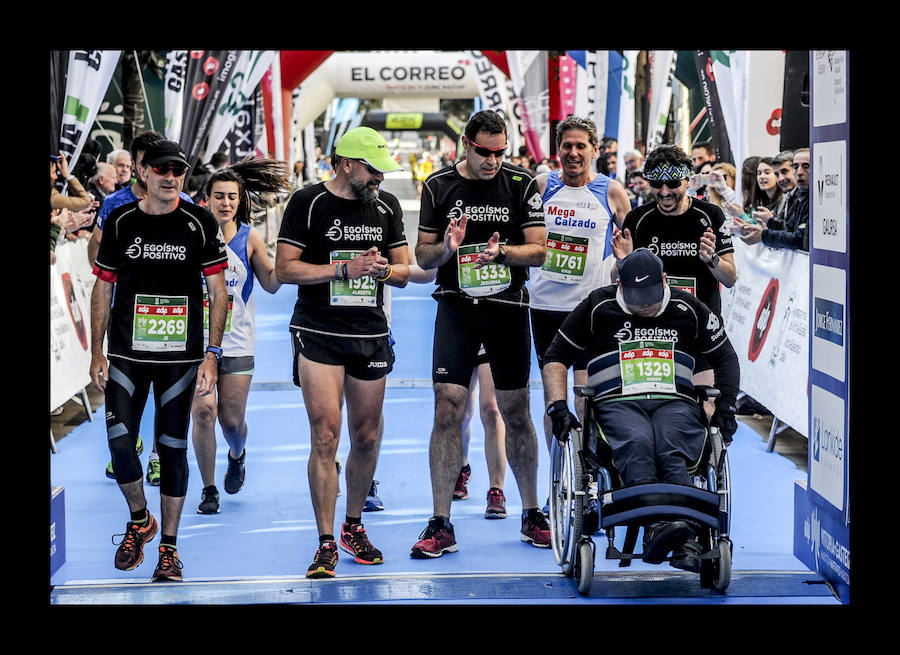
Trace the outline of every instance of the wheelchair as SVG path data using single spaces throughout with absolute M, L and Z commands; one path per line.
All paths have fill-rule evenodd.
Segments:
M 730 582 L 733 545 L 729 537 L 731 509 L 730 476 L 726 441 L 712 419 L 707 420 L 707 440 L 696 470 L 689 470 L 694 486 L 665 483 L 650 483 L 624 487 L 612 462 L 611 448 L 599 437 L 599 429 L 593 416 L 595 391 L 591 386 L 579 385 L 574 388 L 576 395 L 585 398 L 585 414 L 581 431 L 573 429 L 564 444 L 552 438 L 550 489 L 550 515 L 551 543 L 555 558 L 564 575 L 575 578 L 579 594 L 589 593 L 594 571 L 595 545 L 590 536 L 600 528 L 607 536 L 606 560 L 619 560 L 619 567 L 629 567 L 632 559 L 640 559 L 643 553 L 634 553 L 638 535 L 642 527 L 657 521 L 687 520 L 701 528 L 697 532 L 701 551 L 700 582 L 702 588 L 725 592 Z M 697 386 L 698 402 L 717 397 L 720 391 L 711 387 Z M 622 550 L 615 547 L 616 527 L 626 529 Z

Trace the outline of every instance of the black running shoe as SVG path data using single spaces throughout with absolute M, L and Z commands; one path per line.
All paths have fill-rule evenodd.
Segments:
M 314 579 L 321 578 L 331 578 L 335 577 L 335 569 L 338 559 L 338 548 L 334 541 L 325 541 L 320 544 L 317 550 L 313 561 L 310 565 L 305 577 Z
M 224 480 L 224 488 L 227 494 L 235 494 L 242 488 L 245 478 L 245 463 L 246 450 L 244 450 L 238 459 L 233 459 L 228 451 L 227 455 L 228 465 Z
M 670 560 L 670 565 L 679 569 L 694 572 L 700 572 L 701 568 L 701 548 L 695 539 L 688 539 L 673 555 Z
M 216 514 L 220 512 L 219 499 L 219 494 L 215 486 L 211 485 L 202 490 L 201 502 L 198 507 L 197 514 Z

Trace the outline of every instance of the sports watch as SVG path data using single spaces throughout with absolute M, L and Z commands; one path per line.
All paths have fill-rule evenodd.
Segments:
M 223 354 L 223 350 L 221 347 L 213 346 L 207 346 L 206 350 L 205 352 L 209 353 L 213 353 L 218 361 L 221 361 Z

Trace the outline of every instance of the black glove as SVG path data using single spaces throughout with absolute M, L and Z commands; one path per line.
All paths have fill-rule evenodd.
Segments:
M 726 444 L 730 444 L 733 440 L 733 436 L 737 430 L 737 423 L 734 412 L 735 407 L 717 406 L 712 422 L 718 427 Z
M 553 436 L 562 443 L 568 440 L 570 429 L 580 429 L 581 425 L 577 417 L 569 409 L 565 400 L 559 400 L 552 403 L 548 406 L 547 413 L 551 420 Z

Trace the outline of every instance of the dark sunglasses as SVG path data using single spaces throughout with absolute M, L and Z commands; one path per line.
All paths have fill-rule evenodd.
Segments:
M 655 189 L 660 189 L 664 186 L 668 187 L 671 190 L 677 190 L 681 188 L 683 180 L 679 179 L 680 180 L 649 180 L 648 182 L 651 187 Z
M 378 175 L 382 172 L 373 167 L 364 160 L 360 159 L 354 159 L 355 162 L 362 164 L 370 175 Z
M 479 155 L 486 158 L 492 155 L 496 156 L 498 158 L 504 157 L 508 146 L 506 145 L 498 149 L 491 149 L 480 145 L 470 139 L 469 142 L 472 146 L 475 152 Z
M 174 176 L 178 177 L 185 174 L 188 168 L 186 165 L 175 162 L 170 162 L 160 165 L 150 165 L 150 168 L 156 173 L 160 175 L 166 175 L 169 170 L 173 171 Z

